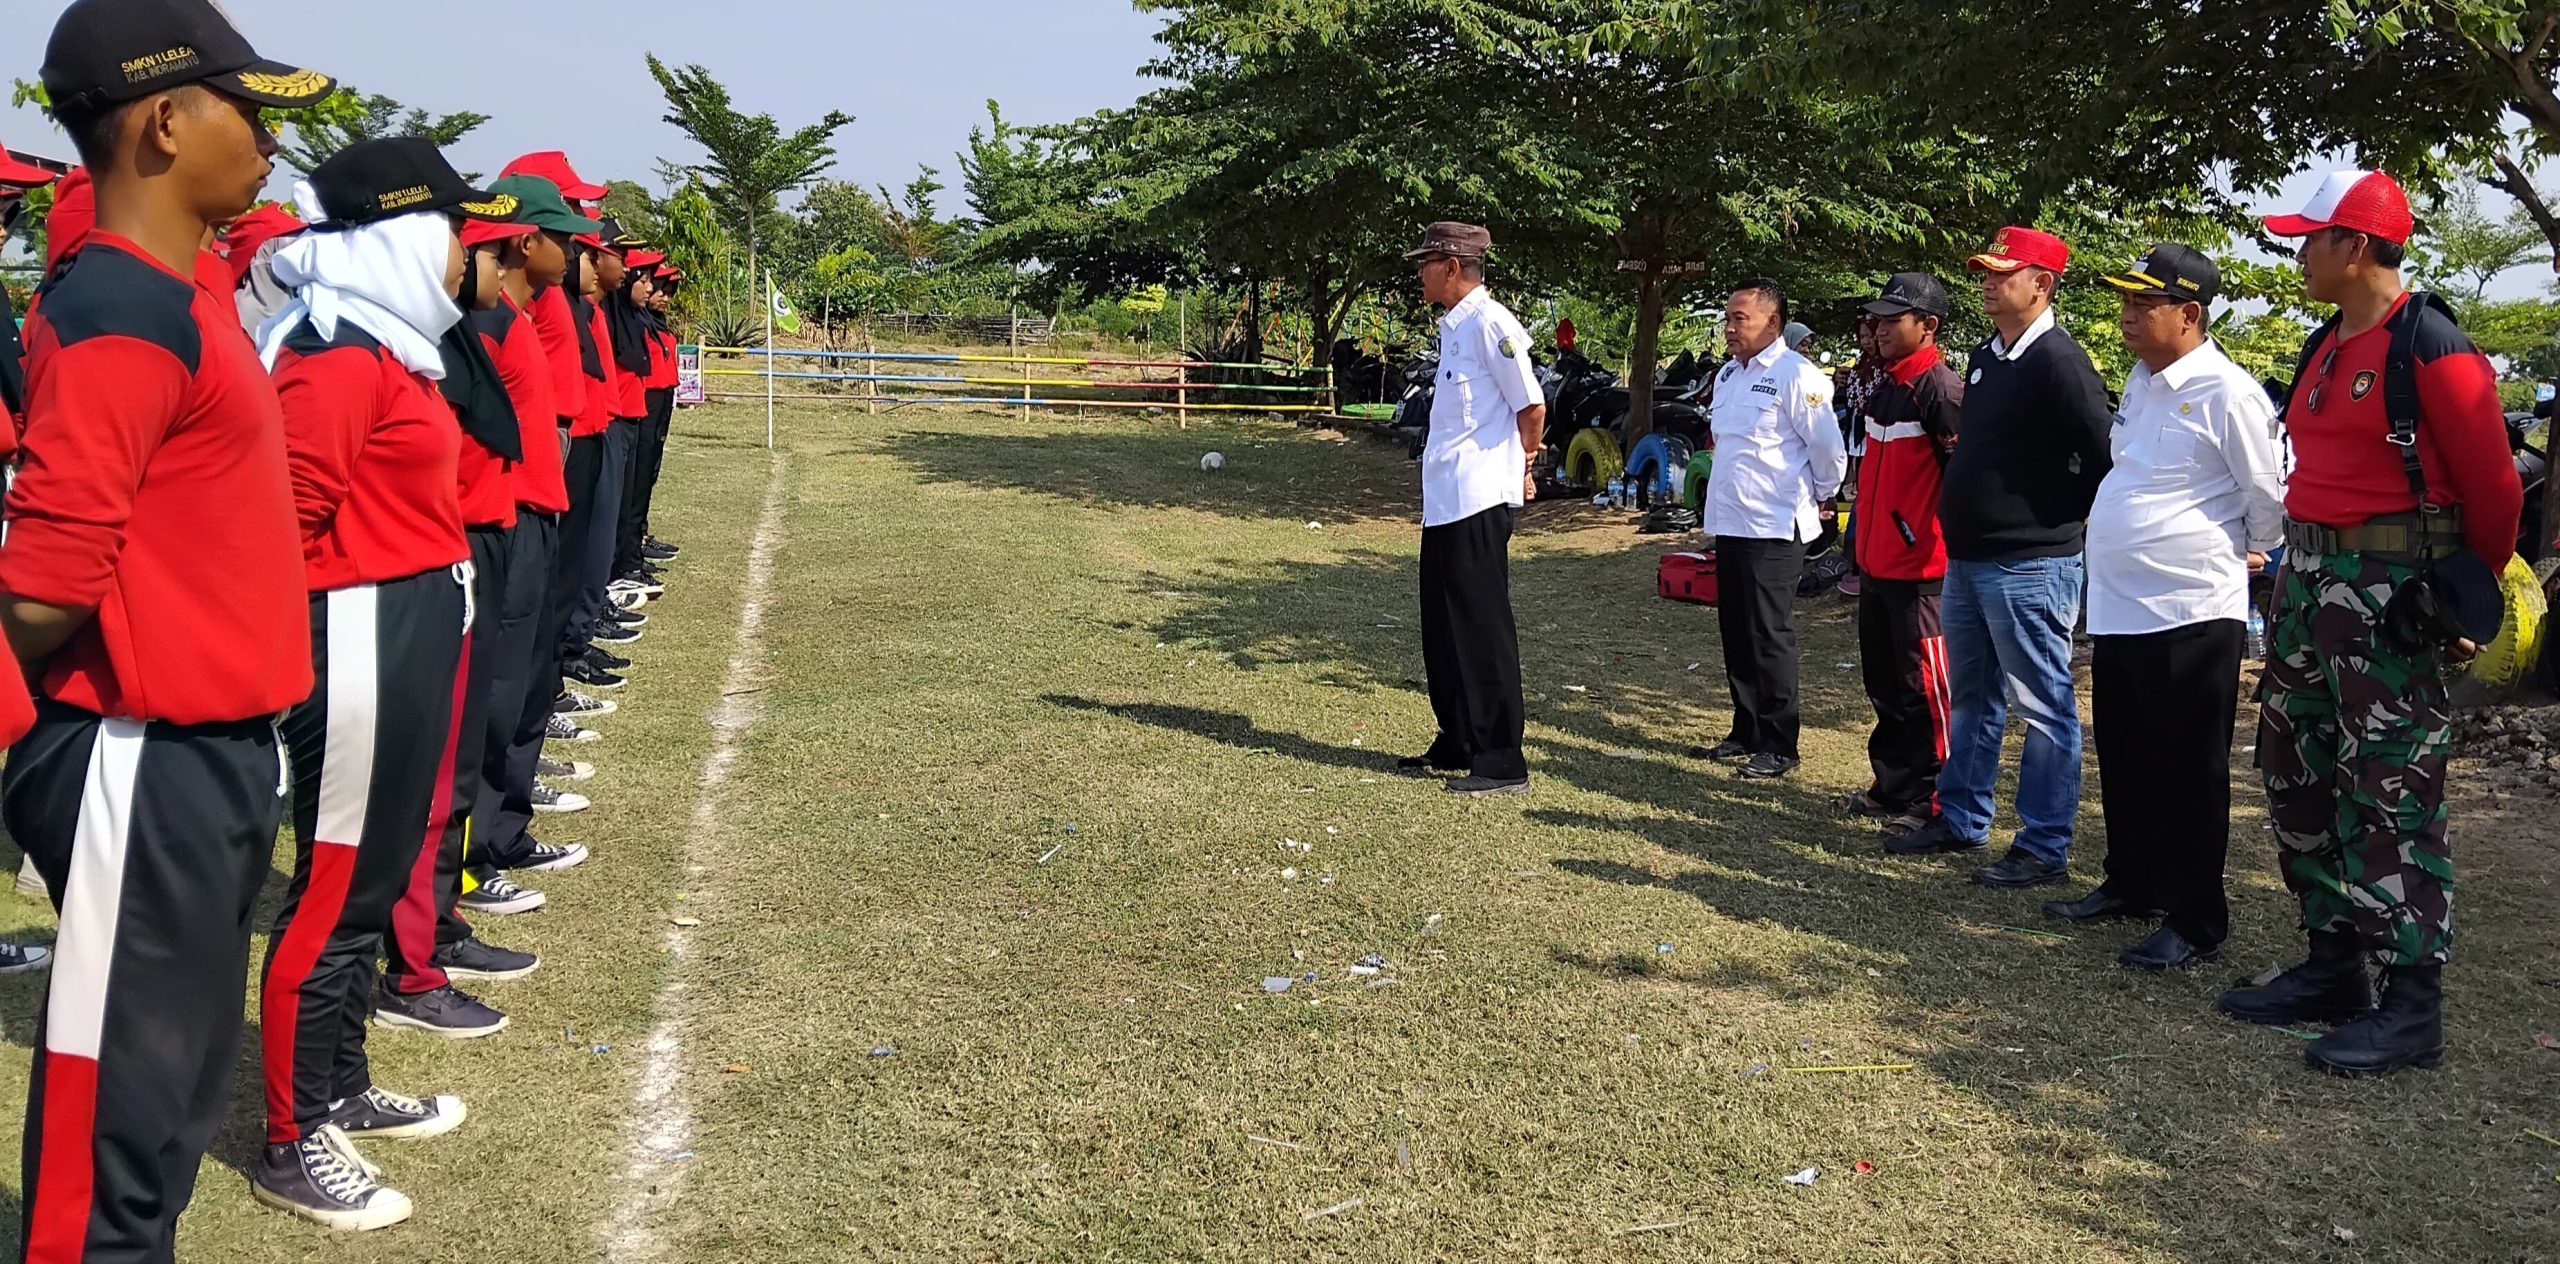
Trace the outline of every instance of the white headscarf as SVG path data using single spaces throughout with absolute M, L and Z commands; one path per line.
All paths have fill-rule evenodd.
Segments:
M 282 245 L 273 259 L 275 279 L 294 291 L 294 299 L 264 322 L 257 337 L 264 363 L 272 370 L 287 337 L 306 319 L 322 338 L 335 338 L 340 322 L 351 323 L 376 339 L 406 368 L 432 381 L 445 376 L 440 339 L 463 315 L 443 286 L 454 231 L 444 211 L 427 211 L 339 229 L 315 228 Z M 324 215 L 327 210 L 307 181 L 295 186 L 295 205 Z

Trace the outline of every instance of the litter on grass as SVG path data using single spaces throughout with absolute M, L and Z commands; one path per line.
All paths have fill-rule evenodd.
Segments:
M 1746 1079 L 1754 1078 L 1766 1074 L 1768 1070 L 1767 1064 L 1756 1062 L 1746 1067 L 1740 1077 Z
M 596 1044 L 590 1049 L 591 1055 L 602 1055 L 610 1052 L 613 1047 L 611 1044 Z
M 749 1072 L 751 1068 L 748 1064 L 740 1063 L 727 1064 L 723 1069 L 725 1074 L 744 1074 Z
M 2285 1027 L 2274 1028 L 2283 1034 L 2305 1041 L 2316 1041 L 2322 1038 L 2321 1033 Z
M 670 1157 L 670 1162 L 686 1162 L 695 1159 L 695 1152 L 688 1150 L 677 1153 Z
M 1996 925 L 1994 929 L 2040 939 L 2059 942 L 2076 942 L 2075 937 L 2048 931 L 2010 925 Z
M 1358 1208 L 1365 1204 L 1365 1198 L 1356 1196 L 1330 1206 L 1307 1212 L 1301 1215 L 1301 1223 L 1307 1223 L 1341 1214 Z
M 1590 692 L 1586 686 L 1576 685 L 1566 685 L 1562 687 L 1568 692 L 1579 693 L 1585 693 Z
M 1657 943 L 1655 950 L 1658 955 L 1668 955 L 1674 952 L 1674 945 L 1669 942 Z
M 1444 918 L 1440 912 L 1426 915 L 1421 928 L 1423 934 L 1433 934 L 1442 929 Z
M 1285 993 L 1297 981 L 1293 978 L 1288 976 L 1266 976 L 1263 980 L 1262 985 L 1265 992 L 1271 994 Z
M 2534 1037 L 2534 1044 L 2541 1049 L 2555 1051 L 2560 1051 L 2560 1038 L 2556 1038 L 2548 1033 L 2537 1033 Z
M 1412 1155 L 1408 1142 L 1398 1141 L 1396 1148 L 1397 1163 L 1400 1170 L 1409 1170 L 1412 1166 Z
M 1865 1160 L 1858 1160 L 1853 1165 L 1853 1173 L 1861 1176 L 1873 1174 L 1876 1170 L 1876 1166 L 1873 1162 Z
M 1810 1167 L 1789 1175 L 1784 1178 L 1785 1182 L 1791 1185 L 1809 1187 L 1815 1183 L 1819 1175 L 1819 1169 L 1815 1167 Z
M 1051 848 L 1035 861 L 1035 865 L 1044 865 L 1058 854 L 1063 848 L 1062 843 Z
M 874 1047 L 869 1051 L 869 1056 L 876 1059 L 894 1057 L 898 1051 L 894 1046 L 883 1045 Z
M 671 919 L 671 924 L 680 928 L 689 928 L 698 927 L 702 924 L 699 918 L 680 916 Z

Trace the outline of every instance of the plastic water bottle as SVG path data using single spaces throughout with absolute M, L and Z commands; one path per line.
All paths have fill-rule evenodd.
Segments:
M 1615 509 L 1623 508 L 1625 503 L 1625 481 L 1623 477 L 1612 477 L 1607 486 L 1607 502 L 1609 507 Z
M 2246 656 L 2252 660 L 2263 660 L 2267 653 L 2266 623 L 2261 607 L 2252 599 L 2247 618 L 2247 641 Z

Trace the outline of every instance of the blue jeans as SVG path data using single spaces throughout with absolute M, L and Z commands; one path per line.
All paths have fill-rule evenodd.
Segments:
M 2021 825 L 2013 846 L 2051 864 L 2067 863 L 2082 784 L 2082 733 L 2072 677 L 2072 637 L 2082 594 L 2084 566 L 2081 556 L 2001 562 L 1949 561 L 1941 612 L 1952 695 L 1947 758 L 1937 786 L 1942 817 L 1958 836 L 1976 841 L 1988 838 L 2008 710 L 2014 699 L 2028 724 L 2015 804 Z

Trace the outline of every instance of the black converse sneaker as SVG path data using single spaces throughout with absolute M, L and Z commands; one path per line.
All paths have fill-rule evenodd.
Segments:
M 483 1038 L 503 1031 L 510 1021 L 506 1015 L 449 985 L 412 996 L 403 996 L 384 986 L 377 988 L 373 1021 L 378 1026 L 412 1030 L 447 1039 L 462 1040 Z
M 565 689 L 555 701 L 554 708 L 555 714 L 567 715 L 575 719 L 598 718 L 613 714 L 618 710 L 618 704 L 610 700 L 593 698 Z
M 545 740 L 578 743 L 588 743 L 602 741 L 602 734 L 583 727 L 570 715 L 554 713 L 546 723 Z
M 540 964 L 536 954 L 501 948 L 487 944 L 473 936 L 466 936 L 463 940 L 439 947 L 434 954 L 432 963 L 451 978 L 479 982 L 501 982 L 515 980 L 531 974 Z
M 592 764 L 571 760 L 556 760 L 546 756 L 538 756 L 536 774 L 542 779 L 576 782 L 582 782 L 592 778 L 597 770 Z
M 442 1135 L 462 1125 L 468 1114 L 460 1098 L 452 1095 L 438 1095 L 424 1101 L 405 1097 L 374 1086 L 360 1096 L 339 1102 L 331 1113 L 330 1124 L 353 1137 L 369 1139 L 423 1139 Z
M 542 872 L 566 870 L 584 863 L 590 854 L 587 848 L 579 844 L 563 845 L 535 842 L 526 861 L 511 867 L 517 871 Z
M 52 954 L 50 949 L 41 946 L 0 943 L 0 976 L 30 973 L 48 968 Z
M 358 1152 L 353 1142 L 337 1126 L 325 1125 L 296 1142 L 267 1145 L 251 1177 L 255 1199 L 310 1222 L 340 1231 L 365 1231 L 388 1227 L 409 1219 L 414 1209 L 407 1195 L 379 1184 L 380 1172 Z
M 457 904 L 465 911 L 496 915 L 512 915 L 532 912 L 543 907 L 548 901 L 544 893 L 520 886 L 499 875 L 477 885 L 475 889 L 461 895 Z
M 584 811 L 591 806 L 590 800 L 584 795 L 571 791 L 560 791 L 537 779 L 530 791 L 530 806 L 535 813 L 566 814 Z

